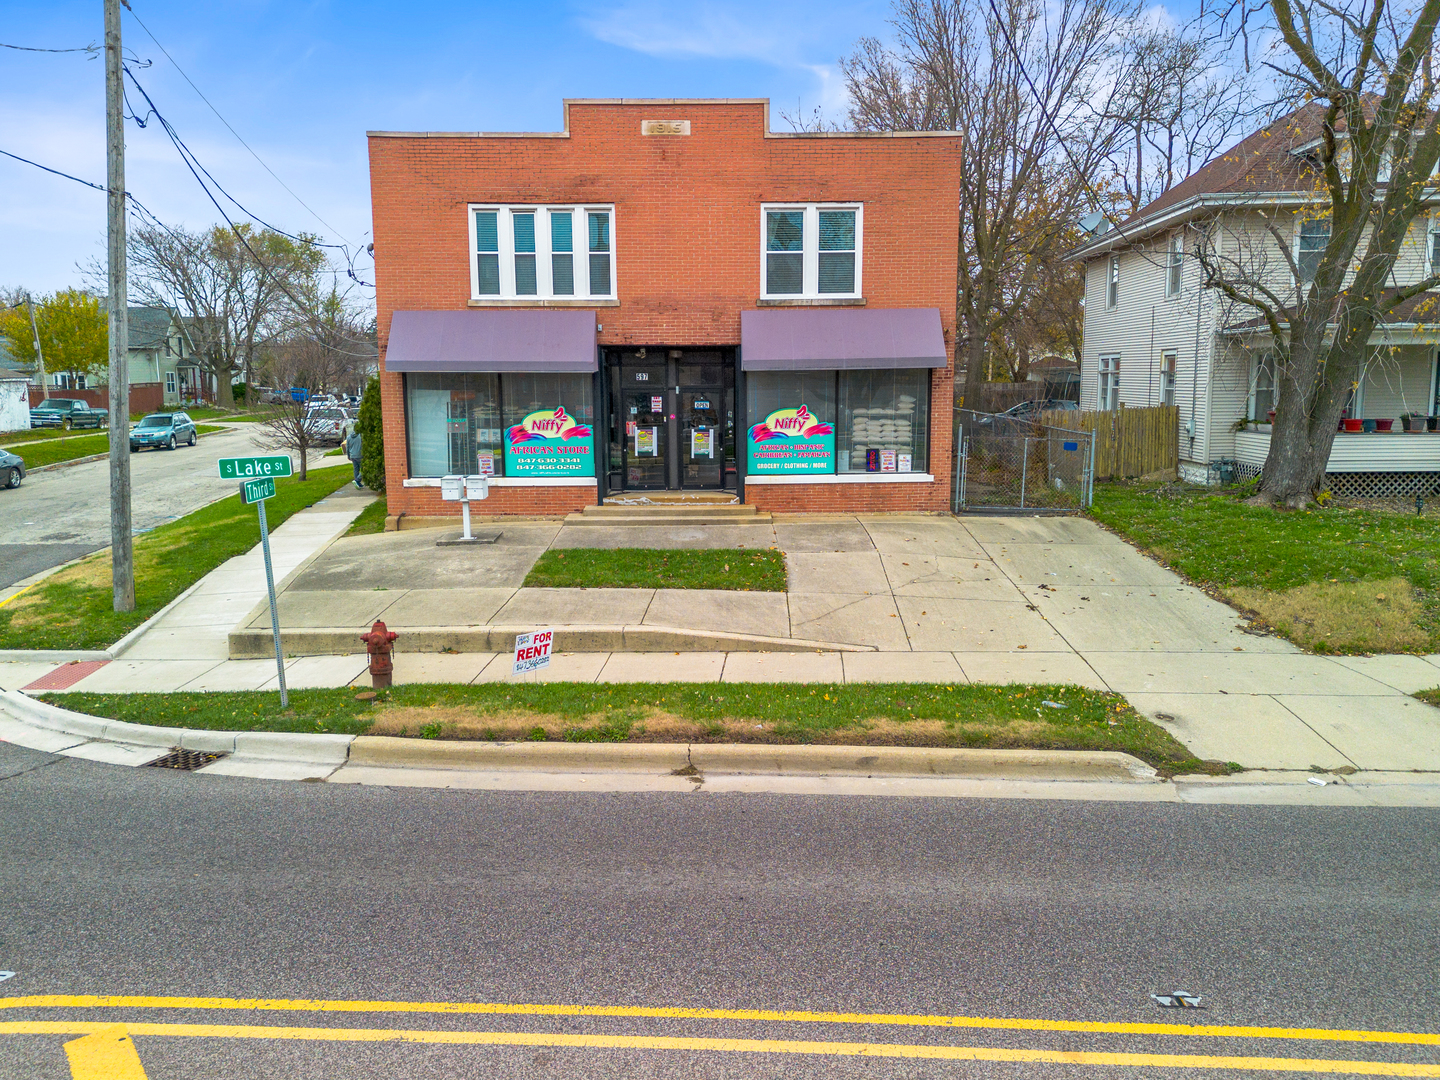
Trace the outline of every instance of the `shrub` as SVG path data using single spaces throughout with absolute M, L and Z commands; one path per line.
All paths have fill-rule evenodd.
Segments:
M 373 376 L 368 382 L 364 391 L 357 421 L 357 429 L 362 437 L 361 479 L 365 486 L 376 492 L 383 492 L 385 487 L 384 439 L 378 375 Z

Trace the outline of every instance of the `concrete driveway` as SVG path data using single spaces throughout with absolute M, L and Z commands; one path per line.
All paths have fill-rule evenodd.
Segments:
M 108 461 L 102 460 L 29 474 L 20 489 L 0 492 L 0 588 L 110 544 Z M 235 492 L 236 482 L 218 479 L 217 459 L 253 453 L 260 449 L 253 425 L 247 424 L 201 436 L 195 447 L 141 452 L 131 456 L 133 532 L 140 534 Z M 311 455 L 312 465 L 323 457 L 323 451 Z

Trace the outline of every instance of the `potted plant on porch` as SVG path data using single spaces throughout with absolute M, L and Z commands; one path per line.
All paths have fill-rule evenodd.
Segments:
M 1427 417 L 1423 415 L 1407 413 L 1401 417 L 1403 427 L 1406 432 L 1417 433 L 1422 433 L 1426 432 L 1428 428 Z

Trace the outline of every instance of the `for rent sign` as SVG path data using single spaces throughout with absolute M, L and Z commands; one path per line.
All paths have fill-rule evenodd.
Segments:
M 512 674 L 518 675 L 540 670 L 549 666 L 553 633 L 552 628 L 518 635 L 516 638 Z

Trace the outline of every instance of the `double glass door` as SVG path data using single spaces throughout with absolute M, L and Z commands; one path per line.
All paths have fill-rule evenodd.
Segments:
M 618 491 L 721 489 L 734 472 L 734 404 L 733 371 L 726 380 L 726 368 L 718 351 L 701 355 L 706 362 L 688 362 L 687 350 L 637 350 L 612 357 L 609 374 L 611 407 L 609 488 Z

